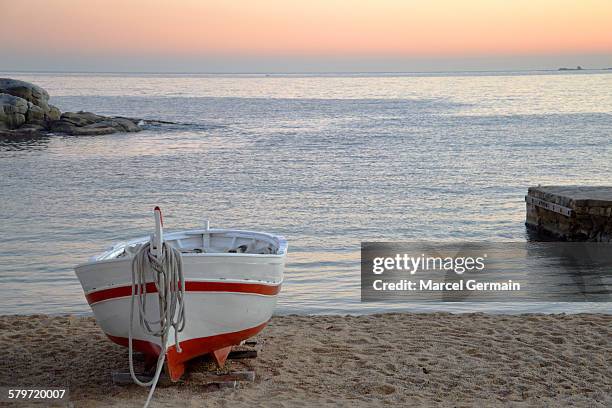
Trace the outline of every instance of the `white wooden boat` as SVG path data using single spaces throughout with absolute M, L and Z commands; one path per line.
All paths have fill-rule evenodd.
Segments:
M 100 327 L 113 342 L 127 346 L 130 327 L 130 312 L 132 305 L 132 262 L 135 252 L 150 240 L 157 239 L 181 251 L 185 286 L 184 298 L 185 314 L 185 327 L 178 335 L 180 351 L 175 347 L 175 331 L 171 329 L 162 349 L 161 338 L 149 334 L 137 323 L 138 317 L 133 317 L 132 331 L 133 349 L 144 353 L 150 366 L 158 359 L 161 350 L 165 349 L 166 368 L 171 379 L 176 381 L 183 375 L 186 361 L 208 353 L 222 366 L 231 347 L 260 332 L 271 318 L 282 283 L 287 244 L 283 237 L 265 233 L 239 230 L 212 229 L 206 228 L 169 233 L 155 238 L 143 237 L 120 243 L 86 263 L 76 266 L 75 270 L 89 304 Z M 147 317 L 152 320 L 159 317 L 158 294 L 153 280 L 146 280 Z

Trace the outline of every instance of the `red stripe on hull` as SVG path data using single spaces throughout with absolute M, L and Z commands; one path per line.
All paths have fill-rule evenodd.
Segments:
M 194 358 L 228 347 L 235 345 L 257 334 L 267 325 L 268 321 L 257 326 L 239 331 L 204 337 L 191 339 L 180 342 L 182 352 L 178 353 L 174 345 L 167 348 L 166 357 L 169 377 L 176 382 L 183 374 L 185 370 L 185 363 Z M 141 352 L 156 359 L 159 354 L 161 349 L 159 345 L 143 340 L 133 340 L 133 344 L 134 350 Z M 128 347 L 128 338 L 115 336 L 106 334 L 112 341 L 123 346 Z
M 281 285 L 269 285 L 250 283 L 224 282 L 209 282 L 187 281 L 184 288 L 188 292 L 222 292 L 245 293 L 265 295 L 277 295 L 280 291 Z M 131 296 L 132 292 L 132 285 L 123 286 L 100 290 L 86 294 L 86 299 L 90 305 L 99 302 L 110 299 Z M 158 293 L 154 283 L 150 282 L 146 284 L 146 293 Z

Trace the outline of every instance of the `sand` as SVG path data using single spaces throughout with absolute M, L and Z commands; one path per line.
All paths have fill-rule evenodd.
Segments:
M 481 314 L 382 314 L 363 316 L 285 316 L 273 318 L 268 327 L 257 337 L 259 355 L 256 359 L 231 362 L 233 369 L 253 368 L 257 374 L 257 380 L 234 389 L 211 390 L 187 378 L 184 384 L 158 388 L 152 406 L 228 406 L 363 406 L 367 405 L 418 406 L 573 406 L 612 407 L 612 315 L 539 315 L 501 316 Z M 108 341 L 90 317 L 57 316 L 0 316 L 0 344 L 2 348 L 0 386 L 66 386 L 70 388 L 70 398 L 75 407 L 116 406 L 142 406 L 147 392 L 136 385 L 122 386 L 112 385 L 110 371 L 127 371 L 127 350 Z M 191 372 L 203 371 L 207 365 L 200 362 Z

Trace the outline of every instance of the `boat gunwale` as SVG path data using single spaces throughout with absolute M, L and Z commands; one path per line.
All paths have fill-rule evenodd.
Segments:
M 173 240 L 172 235 L 184 233 L 182 234 L 225 233 L 240 233 L 264 236 L 277 241 L 278 249 L 276 254 L 232 253 L 213 252 L 209 253 L 182 253 L 183 258 L 200 257 L 229 257 L 248 258 L 252 257 L 258 259 L 280 259 L 286 257 L 288 248 L 287 240 L 283 236 L 262 232 L 247 230 L 219 229 L 194 229 L 188 230 L 171 231 L 166 234 L 169 240 Z M 146 242 L 150 240 L 150 236 L 143 236 L 129 240 L 118 242 L 105 251 L 98 255 L 92 256 L 88 261 L 77 264 L 74 268 L 75 270 L 87 266 L 105 263 L 109 263 L 120 262 L 132 259 L 132 257 L 102 259 L 130 245 Z

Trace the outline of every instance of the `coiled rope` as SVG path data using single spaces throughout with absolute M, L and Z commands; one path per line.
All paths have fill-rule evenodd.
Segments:
M 151 386 L 147 400 L 144 406 L 146 408 L 150 402 L 161 373 L 165 361 L 167 337 L 172 327 L 174 330 L 175 344 L 177 352 L 181 352 L 178 335 L 185 327 L 185 307 L 184 303 L 185 289 L 182 258 L 180 251 L 168 245 L 164 242 L 160 251 L 161 255 L 159 259 L 150 252 L 151 244 L 147 243 L 141 246 L 132 260 L 132 288 L 129 331 L 129 363 L 130 373 L 134 383 L 144 387 Z M 143 382 L 138 379 L 134 371 L 132 342 L 135 300 L 138 304 L 139 324 L 144 334 L 160 337 L 161 348 L 157 363 L 154 378 L 147 382 Z M 158 295 L 160 315 L 159 320 L 147 318 L 147 280 L 154 282 Z

